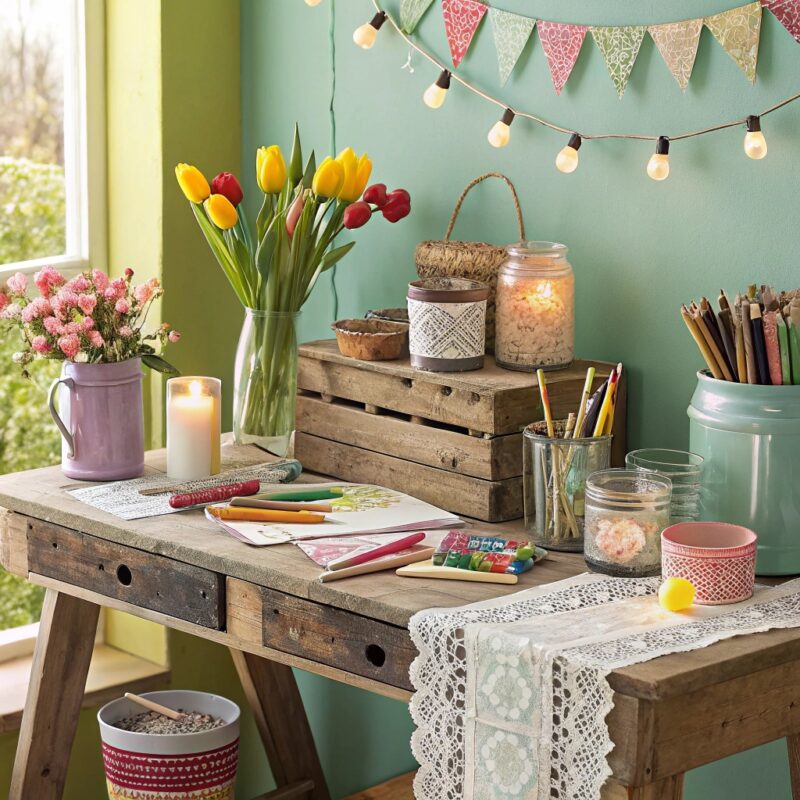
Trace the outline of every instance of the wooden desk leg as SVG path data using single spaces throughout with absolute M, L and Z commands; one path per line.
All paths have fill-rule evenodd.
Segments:
M 298 688 L 291 668 L 230 647 L 231 655 L 256 722 L 278 789 L 301 783 L 306 779 L 313 781 L 313 789 L 296 795 L 316 800 L 330 800 L 328 788 L 319 760 L 312 734 Z
M 800 735 L 797 734 L 787 737 L 787 745 L 790 770 L 792 794 L 792 800 L 800 800 Z
M 93 648 L 100 606 L 48 589 L 46 593 L 33 660 L 31 675 L 17 748 L 9 796 L 9 800 L 58 800 L 62 797 L 69 758 L 78 721 Z

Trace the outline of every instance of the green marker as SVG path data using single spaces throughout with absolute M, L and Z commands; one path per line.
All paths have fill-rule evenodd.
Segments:
M 329 489 L 323 489 L 303 491 L 287 492 L 264 493 L 257 495 L 258 499 L 286 501 L 296 501 L 300 502 L 330 500 L 341 498 L 344 493 L 344 489 L 340 487 L 333 487 Z

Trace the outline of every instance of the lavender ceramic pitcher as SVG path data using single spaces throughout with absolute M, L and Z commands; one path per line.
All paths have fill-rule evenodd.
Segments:
M 62 435 L 62 470 L 67 477 L 92 481 L 128 479 L 142 475 L 144 470 L 144 437 L 141 359 L 133 358 L 119 363 L 80 364 L 69 362 L 64 363 L 61 377 L 51 384 L 48 402 L 49 410 Z M 53 404 L 58 391 L 58 412 Z

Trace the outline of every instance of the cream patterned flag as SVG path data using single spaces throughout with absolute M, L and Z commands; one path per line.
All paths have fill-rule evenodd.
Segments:
M 446 34 L 452 57 L 454 66 L 458 67 L 469 47 L 476 31 L 488 8 L 487 6 L 474 0 L 442 0 L 442 8 L 445 25 Z
M 700 19 L 657 25 L 648 27 L 648 31 L 672 74 L 678 83 L 681 89 L 685 89 L 689 81 L 696 57 L 703 21 L 701 17 Z
M 751 82 L 755 83 L 762 13 L 761 4 L 757 1 L 704 19 L 704 23 Z
M 506 83 L 531 35 L 536 20 L 490 7 L 489 12 L 497 54 L 501 85 Z
M 800 0 L 762 0 L 763 7 L 769 9 L 792 36 L 800 43 Z
M 627 84 L 641 45 L 646 30 L 646 26 L 632 26 L 628 27 L 590 27 L 591 33 L 604 58 L 610 75 L 615 85 L 619 98 L 623 96 Z
M 410 33 L 414 30 L 421 19 L 434 0 L 402 0 L 400 8 L 400 16 L 401 26 L 405 32 Z
M 546 55 L 555 91 L 559 96 L 566 83 L 577 60 L 587 30 L 586 26 L 543 21 L 539 20 L 538 25 L 539 37 Z

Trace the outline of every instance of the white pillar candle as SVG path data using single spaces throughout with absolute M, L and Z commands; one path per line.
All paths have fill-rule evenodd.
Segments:
M 220 390 L 221 382 L 215 378 L 193 377 L 171 378 L 167 383 L 167 473 L 170 478 L 181 481 L 193 480 L 220 473 Z

